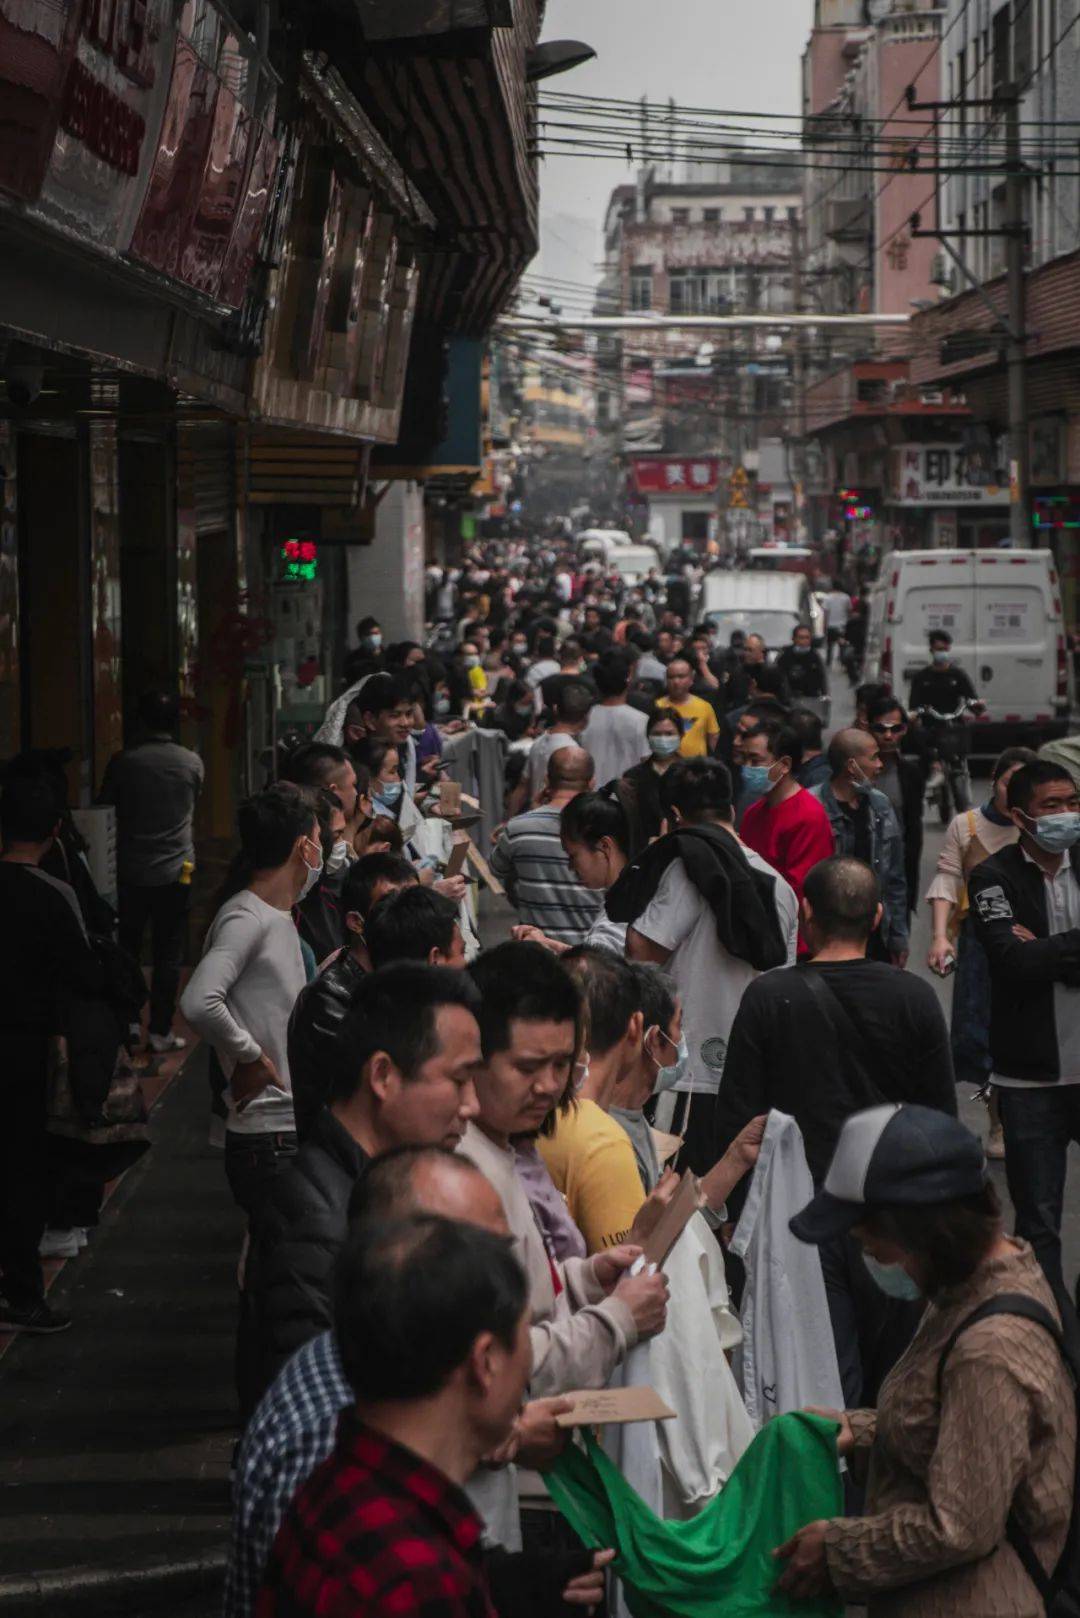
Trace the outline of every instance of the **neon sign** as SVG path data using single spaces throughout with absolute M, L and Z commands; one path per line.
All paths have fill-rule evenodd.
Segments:
M 318 547 L 314 541 L 297 539 L 287 539 L 282 546 L 281 553 L 284 579 L 299 582 L 314 582 L 317 576 L 318 562 Z

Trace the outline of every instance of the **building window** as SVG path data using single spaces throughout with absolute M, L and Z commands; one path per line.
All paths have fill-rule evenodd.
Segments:
M 705 223 L 710 224 L 721 223 L 723 216 L 723 210 L 719 207 L 708 207 L 703 210 L 703 219 Z
M 743 208 L 744 222 L 753 222 L 755 218 L 755 210 L 751 205 Z
M 788 222 L 795 222 L 798 218 L 798 205 L 789 205 L 786 210 L 786 214 Z
M 690 223 L 690 209 L 686 207 L 673 207 L 671 210 L 671 222 L 676 225 L 685 225 Z
M 634 313 L 652 310 L 652 268 L 648 266 L 632 266 L 630 273 L 630 306 Z
M 764 206 L 762 210 L 764 223 L 773 223 L 775 216 L 775 208 L 772 206 Z
M 672 314 L 696 315 L 724 313 L 730 308 L 729 271 L 708 269 L 675 269 L 669 273 L 669 309 Z

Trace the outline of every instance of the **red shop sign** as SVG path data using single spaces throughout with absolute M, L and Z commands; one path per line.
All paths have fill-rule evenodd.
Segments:
M 719 480 L 719 460 L 716 456 L 686 457 L 635 458 L 631 464 L 635 489 L 642 494 L 674 494 L 693 497 L 709 496 L 716 493 Z
M 71 0 L 0 0 L 0 190 L 29 202 L 37 198 L 46 173 L 58 127 L 66 83 L 77 40 L 80 4 Z

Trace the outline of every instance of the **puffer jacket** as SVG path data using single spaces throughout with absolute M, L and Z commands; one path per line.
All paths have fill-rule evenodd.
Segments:
M 245 1390 L 244 1406 L 250 1410 L 295 1350 L 331 1326 L 333 1268 L 346 1236 L 350 1198 L 369 1161 L 366 1153 L 326 1107 L 316 1115 L 307 1140 L 290 1166 L 278 1176 L 253 1238 L 245 1269 L 245 1313 L 258 1349 L 245 1373 L 258 1385 Z
M 298 1140 L 304 1143 L 320 1110 L 328 1097 L 332 1065 L 330 1054 L 334 1047 L 339 1029 L 366 974 L 347 947 L 300 992 L 291 1015 L 288 1030 L 288 1056 Z

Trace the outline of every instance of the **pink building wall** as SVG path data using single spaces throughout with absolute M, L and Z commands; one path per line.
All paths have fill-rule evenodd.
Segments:
M 935 238 L 913 238 L 908 221 L 913 212 L 922 211 L 922 228 L 930 228 L 934 222 L 933 194 L 935 187 L 933 142 L 924 138 L 918 147 L 920 165 L 928 172 L 897 172 L 882 189 L 885 176 L 873 176 L 875 190 L 882 190 L 875 209 L 873 311 L 911 314 L 911 300 L 937 295 L 930 281 L 931 260 L 942 250 Z M 926 37 L 893 43 L 879 37 L 874 49 L 876 105 L 868 111 L 878 121 L 900 102 L 896 115 L 884 124 L 881 135 L 895 139 L 898 162 L 921 132 L 921 126 L 913 126 L 903 98 L 906 85 L 915 82 L 917 100 L 940 100 L 940 51 L 927 63 L 929 52 Z

